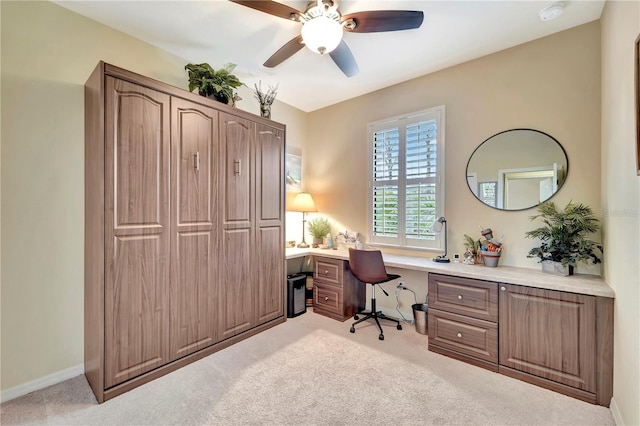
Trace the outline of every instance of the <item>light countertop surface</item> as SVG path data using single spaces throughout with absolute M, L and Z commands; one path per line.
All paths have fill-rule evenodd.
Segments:
M 383 258 L 386 266 L 396 268 L 458 276 L 462 277 L 485 280 L 574 293 L 611 298 L 615 298 L 615 292 L 600 276 L 581 274 L 565 277 L 544 273 L 539 269 L 507 266 L 489 267 L 482 265 L 467 265 L 460 262 L 438 263 L 427 257 L 389 254 L 383 252 Z M 333 249 L 295 248 L 286 248 L 286 259 L 294 259 L 310 255 L 315 256 L 323 256 L 337 259 L 348 260 L 349 256 L 346 248 Z

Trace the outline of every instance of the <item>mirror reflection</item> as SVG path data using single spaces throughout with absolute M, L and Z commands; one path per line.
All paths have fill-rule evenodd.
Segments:
M 568 168 L 568 161 L 565 151 L 556 139 L 541 131 L 530 129 L 512 129 L 497 134 L 484 141 L 472 154 L 467 165 L 467 184 L 476 198 L 488 206 L 502 210 L 521 210 L 534 207 L 552 197 L 560 188 L 566 179 Z

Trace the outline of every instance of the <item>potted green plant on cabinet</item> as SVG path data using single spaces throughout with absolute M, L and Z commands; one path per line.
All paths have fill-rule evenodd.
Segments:
M 184 68 L 188 71 L 189 81 L 189 92 L 197 88 L 200 95 L 211 98 L 223 103 L 229 104 L 233 104 L 234 96 L 234 89 L 244 85 L 236 76 L 230 73 L 235 69 L 236 65 L 228 63 L 216 71 L 207 63 L 195 64 L 189 63 Z
M 540 246 L 532 248 L 529 252 L 527 257 L 532 258 L 537 257 L 542 264 L 543 271 L 560 275 L 572 275 L 577 263 L 581 262 L 597 264 L 602 262 L 597 253 L 602 253 L 603 248 L 601 244 L 585 237 L 601 229 L 597 220 L 590 207 L 580 204 L 569 202 L 565 208 L 559 211 L 553 202 L 547 202 L 539 205 L 537 209 L 539 214 L 530 217 L 531 220 L 541 219 L 544 225 L 525 234 L 527 238 L 538 238 L 541 242 Z
M 316 247 L 323 242 L 323 238 L 329 234 L 331 230 L 329 221 L 325 218 L 318 217 L 313 219 L 308 222 L 308 229 L 313 238 L 313 247 Z

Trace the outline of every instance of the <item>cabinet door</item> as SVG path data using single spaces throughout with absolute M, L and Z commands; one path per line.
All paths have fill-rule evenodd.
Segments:
M 252 251 L 254 250 L 255 230 L 254 224 L 255 210 L 254 196 L 255 186 L 253 175 L 254 168 L 252 150 L 255 126 L 251 121 L 221 112 L 220 117 L 221 153 L 222 165 L 221 176 L 221 205 L 222 237 L 220 251 L 220 273 L 219 324 L 222 338 L 233 336 L 252 327 L 255 323 L 257 300 L 253 289 L 256 281 L 254 270 Z
M 169 359 L 168 255 L 169 251 L 169 151 L 170 131 L 169 96 L 128 82 L 106 77 L 105 129 L 105 389 L 167 363 Z
M 257 291 L 258 309 L 257 322 L 261 324 L 284 315 L 284 227 L 283 223 L 284 181 L 284 136 L 281 130 L 262 125 L 257 125 L 256 132 L 256 203 L 257 241 L 254 246 L 256 250 L 254 254 L 257 260 Z
M 178 98 L 171 98 L 172 153 L 171 170 L 171 210 L 172 214 L 171 247 L 171 284 L 170 343 L 172 359 L 176 359 L 213 344 L 218 340 L 216 317 L 217 283 L 217 226 L 218 218 L 216 204 L 218 196 L 217 192 L 218 154 L 218 113 L 213 109 Z
M 583 295 L 511 285 L 500 285 L 500 344 L 499 357 L 501 366 L 505 366 L 590 392 L 595 392 L 595 370 L 596 366 L 595 353 L 595 297 Z

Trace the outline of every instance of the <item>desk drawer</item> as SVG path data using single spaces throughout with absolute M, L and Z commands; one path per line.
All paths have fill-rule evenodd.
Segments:
M 343 290 L 329 285 L 314 283 L 314 308 L 322 309 L 339 315 L 343 315 Z
M 339 259 L 334 259 L 322 257 L 314 257 L 314 280 L 320 280 L 324 283 L 338 286 L 342 286 L 343 282 L 343 277 L 344 261 Z
M 460 314 L 483 320 L 494 322 L 498 322 L 498 284 L 493 282 L 442 275 L 429 273 L 429 289 L 428 293 L 429 303 L 429 308 Z
M 497 324 L 432 309 L 430 305 L 429 310 L 428 327 L 429 345 L 435 345 L 490 362 L 498 364 L 498 329 Z

